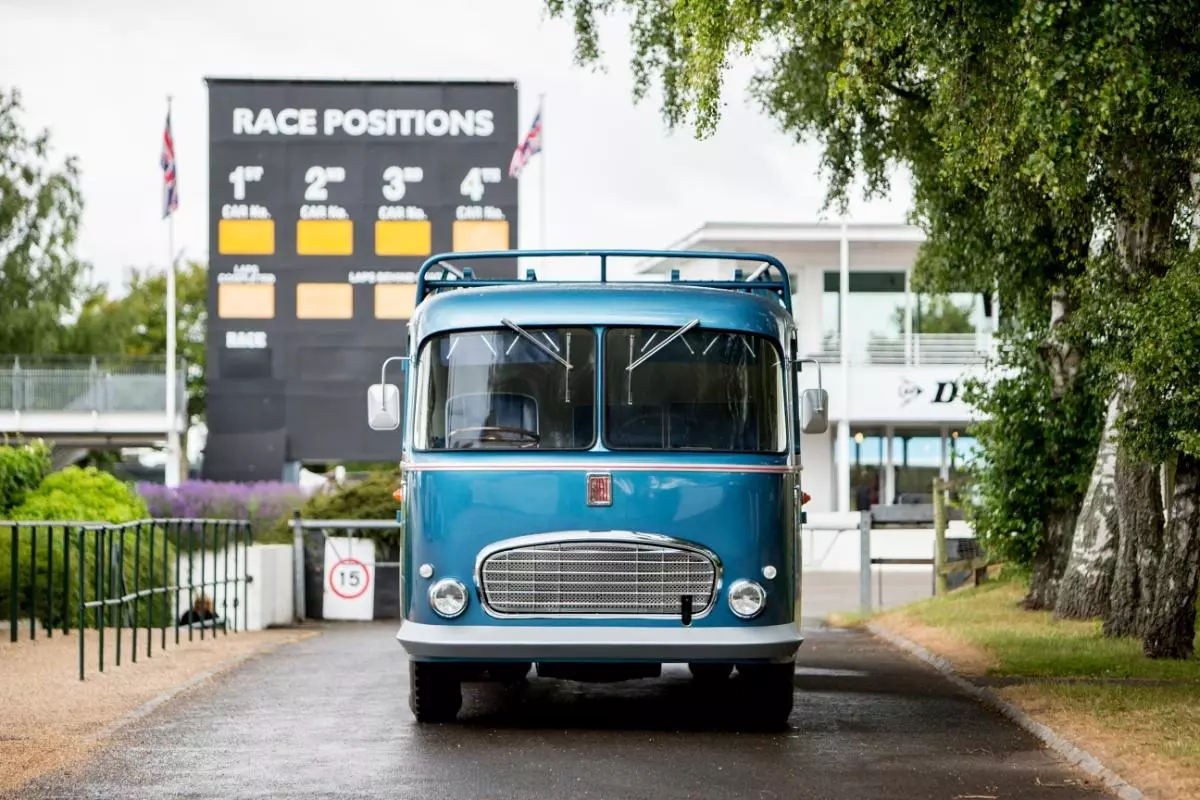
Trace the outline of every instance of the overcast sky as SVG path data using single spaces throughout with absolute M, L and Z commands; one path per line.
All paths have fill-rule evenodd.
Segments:
M 21 89 L 28 127 L 50 129 L 57 153 L 79 156 L 86 209 L 79 251 L 95 268 L 95 276 L 119 288 L 126 267 L 162 265 L 167 249 L 166 223 L 160 219 L 160 142 L 167 94 L 175 95 L 173 118 L 181 196 L 175 243 L 190 259 L 207 257 L 207 99 L 204 77 L 436 79 L 510 79 L 519 82 L 523 126 L 529 122 L 541 92 L 546 92 L 545 149 L 521 180 L 520 246 L 538 246 L 538 168 L 547 167 L 548 247 L 664 247 L 706 221 L 816 221 L 825 190 L 817 172 L 817 145 L 792 143 L 747 100 L 748 64 L 731 77 L 726 92 L 727 108 L 718 134 L 700 143 L 688 129 L 667 133 L 654 96 L 634 107 L 625 19 L 603 27 L 607 72 L 602 74 L 574 66 L 571 25 L 545 19 L 542 0 L 211 0 L 195 3 L 131 0 L 0 0 L 0 85 Z M 909 206 L 908 186 L 901 181 L 889 202 L 855 205 L 851 217 L 858 221 L 900 222 Z

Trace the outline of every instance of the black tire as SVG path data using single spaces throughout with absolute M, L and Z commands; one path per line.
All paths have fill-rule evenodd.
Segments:
M 425 723 L 450 722 L 455 719 L 462 704 L 461 681 L 450 665 L 413 661 L 409 663 L 410 671 L 410 687 L 409 706 L 418 722 Z
M 742 708 L 750 724 L 756 727 L 775 729 L 786 727 L 794 706 L 794 682 L 795 666 L 792 661 L 782 664 L 757 664 L 739 665 L 738 670 L 742 693 L 744 700 Z
M 687 665 L 692 676 L 696 681 L 704 683 L 719 683 L 727 681 L 733 672 L 733 664 L 727 663 L 694 662 Z

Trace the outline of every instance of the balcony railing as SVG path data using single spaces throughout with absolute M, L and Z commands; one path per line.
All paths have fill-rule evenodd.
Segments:
M 0 356 L 0 412 L 60 412 L 65 413 L 166 412 L 165 357 L 96 358 Z M 180 360 L 177 373 L 176 408 L 182 411 L 186 404 L 186 364 Z
M 850 341 L 849 360 L 852 365 L 973 365 L 982 363 L 993 351 L 992 337 L 988 332 L 962 334 L 914 334 L 908 337 L 875 337 Z M 823 339 L 819 350 L 810 356 L 824 363 L 841 363 L 840 337 L 836 334 L 827 334 Z

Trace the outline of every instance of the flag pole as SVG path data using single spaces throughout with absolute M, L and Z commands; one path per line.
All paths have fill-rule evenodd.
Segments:
M 168 207 L 168 260 L 166 268 L 166 390 L 167 456 L 164 478 L 165 484 L 172 488 L 179 485 L 181 468 L 180 437 L 177 429 L 176 398 L 177 381 L 176 374 L 176 296 L 174 230 L 174 211 Z M 167 101 L 168 110 L 167 119 L 170 124 L 172 96 L 168 94 Z M 172 143 L 174 139 L 172 130 Z
M 544 105 L 545 93 L 541 92 L 539 96 L 539 114 L 541 130 L 539 134 L 541 141 L 541 163 L 539 167 L 539 205 L 540 221 L 539 225 L 540 239 L 540 249 L 546 249 L 546 220 L 547 216 L 546 191 L 546 166 L 545 127 Z

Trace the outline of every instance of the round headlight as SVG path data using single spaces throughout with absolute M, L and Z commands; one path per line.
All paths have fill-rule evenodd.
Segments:
M 463 584 L 455 579 L 446 578 L 436 582 L 430 587 L 429 594 L 430 603 L 435 612 L 444 617 L 451 618 L 458 616 L 465 610 L 467 603 L 467 593 Z
M 730 587 L 728 591 L 728 603 L 734 614 L 742 618 L 750 618 L 759 614 L 765 605 L 766 595 L 765 590 L 757 583 L 747 580 L 737 580 Z

